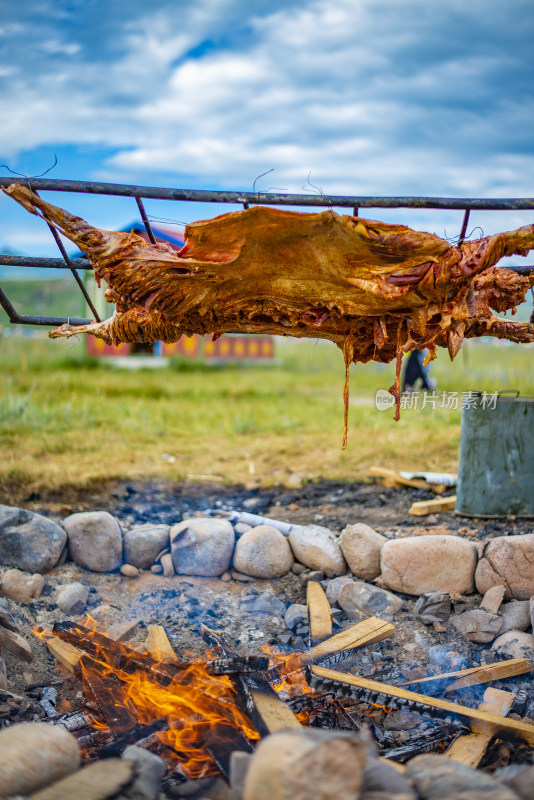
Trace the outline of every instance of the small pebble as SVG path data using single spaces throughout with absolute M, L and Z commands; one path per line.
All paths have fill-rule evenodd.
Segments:
M 299 575 L 304 572 L 306 571 L 306 567 L 302 564 L 298 562 L 295 562 L 291 568 L 291 570 L 295 575 Z
M 252 528 L 249 524 L 241 522 L 239 522 L 234 525 L 234 529 L 237 535 L 242 535 Z
M 231 572 L 231 577 L 235 580 L 242 582 L 251 582 L 255 580 L 254 576 L 246 575 L 234 569 Z
M 301 581 L 306 584 L 310 581 L 320 582 L 324 580 L 325 576 L 324 572 L 319 570 L 313 570 L 306 573 L 302 573 L 300 576 Z
M 131 564 L 123 564 L 120 569 L 121 574 L 127 577 L 135 578 L 139 576 L 139 569 Z
M 175 571 L 172 556 L 169 552 L 161 557 L 161 565 L 163 569 L 163 573 L 164 577 L 171 577 L 175 575 Z
M 230 572 L 226 572 L 221 575 L 221 580 L 224 582 L 228 582 L 232 580 L 232 575 Z
M 154 564 L 151 568 L 151 572 L 154 574 L 159 574 L 163 573 L 163 568 L 161 564 Z

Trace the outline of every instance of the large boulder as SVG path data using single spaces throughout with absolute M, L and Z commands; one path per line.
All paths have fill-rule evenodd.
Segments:
M 534 533 L 504 537 L 497 537 L 491 540 L 485 549 L 476 569 L 476 587 L 481 594 L 485 594 L 487 590 L 493 586 L 500 585 L 505 586 L 505 599 L 527 600 L 534 595 L 534 570 L 531 566 L 534 562 Z
M 74 772 L 79 768 L 81 759 L 77 739 L 62 727 L 36 722 L 12 725 L 0 731 L 0 798 L 29 794 L 45 787 Z
M 289 535 L 289 542 L 296 559 L 310 569 L 323 571 L 326 576 L 332 577 L 346 573 L 346 564 L 337 538 L 329 529 L 315 524 L 294 527 Z
M 30 573 L 44 573 L 56 566 L 67 540 L 65 532 L 59 525 L 39 514 L 23 509 L 0 505 L 0 565 L 14 567 Z
M 470 594 L 474 592 L 474 577 L 477 561 L 477 549 L 475 544 L 456 536 L 444 535 L 425 535 L 417 537 L 412 537 L 388 541 L 382 549 L 381 556 L 382 581 L 387 587 L 396 591 L 417 595 L 437 590 Z
M 154 563 L 157 555 L 169 545 L 169 526 L 164 525 L 144 524 L 146 525 L 137 526 L 125 532 L 124 537 L 124 558 L 126 563 L 134 566 L 140 569 L 149 569 Z
M 374 580 L 380 573 L 380 559 L 381 551 L 387 539 L 365 523 L 358 523 L 347 526 L 343 531 L 339 541 L 342 553 L 352 573 L 363 580 Z
M 519 800 L 514 792 L 500 783 L 487 773 L 458 762 L 440 755 L 429 754 L 418 756 L 408 762 L 404 776 L 411 780 L 417 792 L 417 796 L 422 800 Z
M 231 524 L 228 520 L 209 518 L 193 518 L 181 522 L 171 527 L 170 534 L 172 559 L 176 574 L 204 576 L 208 577 L 221 575 L 229 569 L 231 563 L 235 542 L 235 533 Z
M 62 522 L 67 533 L 70 553 L 72 560 L 80 566 L 96 572 L 110 572 L 119 568 L 122 562 L 122 538 L 121 529 L 117 519 L 105 511 L 75 513 L 68 517 Z
M 259 578 L 275 578 L 288 573 L 293 564 L 293 555 L 286 537 L 274 527 L 267 525 L 261 525 L 252 528 L 241 536 L 236 543 L 234 555 L 234 568 L 243 573 Z
M 264 738 L 257 747 L 250 761 L 245 780 L 243 800 L 331 800 L 353 800 L 359 796 L 366 759 L 366 746 L 360 738 L 348 733 L 303 728 L 299 730 L 291 730 L 278 732 Z

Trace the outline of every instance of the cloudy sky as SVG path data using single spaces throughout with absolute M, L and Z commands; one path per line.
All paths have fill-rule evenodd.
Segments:
M 313 0 L 150 0 L 0 0 L 0 162 L 27 175 L 38 175 L 59 159 L 50 177 L 189 187 L 250 190 L 257 175 L 273 168 L 256 186 L 301 193 L 308 180 L 330 194 L 534 197 L 534 118 L 533 75 L 534 3 L 530 0 Z M 0 200 L 0 248 L 37 256 L 58 254 L 45 225 L 2 196 Z M 134 200 L 68 195 L 48 196 L 103 227 L 120 228 L 138 217 Z M 373 211 L 369 216 L 401 222 L 452 237 L 458 234 L 462 212 Z M 149 216 L 179 221 L 216 215 L 228 207 L 147 201 Z M 489 233 L 532 222 L 533 212 L 473 213 L 471 222 Z

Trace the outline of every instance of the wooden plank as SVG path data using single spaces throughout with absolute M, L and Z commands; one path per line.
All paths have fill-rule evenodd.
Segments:
M 391 636 L 395 629 L 393 624 L 372 616 L 327 639 L 303 653 L 300 657 L 304 665 L 310 665 L 321 661 L 330 656 L 360 647 L 373 644 Z
M 534 669 L 534 663 L 531 659 L 517 658 L 452 672 L 431 676 L 411 681 L 402 682 L 397 686 L 410 686 L 415 685 L 419 688 L 432 690 L 434 684 L 447 684 L 443 691 L 448 692 L 455 691 L 469 686 L 482 684 L 495 680 L 500 680 L 529 672 Z
M 339 661 L 348 656 L 357 648 L 378 642 L 392 635 L 395 629 L 393 624 L 375 617 L 370 617 L 327 639 L 303 653 L 292 654 L 268 670 L 266 675 L 270 683 L 278 688 L 284 680 L 301 672 L 308 666 L 328 659 L 339 657 Z
M 235 680 L 241 695 L 245 697 L 245 710 L 259 734 L 263 736 L 285 730 L 303 727 L 291 710 L 277 695 L 263 676 L 257 675 L 239 675 Z
M 424 704 L 440 710 L 448 714 L 452 714 L 463 718 L 471 725 L 475 723 L 475 731 L 492 736 L 498 733 L 515 736 L 524 739 L 530 746 L 534 746 L 534 724 L 521 720 L 508 719 L 492 712 L 482 711 L 441 699 L 413 692 L 384 683 L 359 677 L 318 666 L 312 666 L 312 673 L 317 676 L 385 695 L 391 697 Z
M 307 604 L 309 617 L 310 635 L 312 642 L 319 642 L 332 636 L 332 615 L 330 605 L 322 586 L 317 581 L 308 581 L 307 588 Z
M 422 488 L 431 490 L 438 494 L 444 492 L 447 487 L 443 484 L 433 484 L 421 478 L 406 478 L 396 471 L 391 469 L 374 466 L 368 469 L 368 474 L 374 477 L 382 478 L 385 486 L 391 488 L 399 486 L 406 486 L 414 488 Z
M 13 655 L 26 662 L 30 662 L 33 660 L 33 656 L 30 645 L 24 637 L 17 633 L 6 629 L 0 626 L 0 647 L 8 651 Z
M 60 639 L 54 635 L 50 635 L 45 637 L 44 641 L 50 653 L 65 667 L 73 674 L 79 670 L 79 661 L 83 654 L 82 651 L 69 643 Z
M 456 495 L 444 498 L 438 498 L 431 500 L 413 503 L 409 510 L 410 515 L 423 516 L 429 515 L 433 513 L 450 510 L 454 510 L 456 505 Z
M 157 660 L 161 661 L 165 660 L 176 661 L 177 657 L 170 643 L 164 628 L 159 625 L 147 625 L 148 634 L 145 643 L 145 652 Z
M 450 746 L 444 754 L 444 756 L 473 768 L 477 767 L 481 761 L 492 738 L 491 734 L 476 731 L 476 722 L 472 723 L 472 733 L 458 737 Z M 478 707 L 479 711 L 492 712 L 504 716 L 509 712 L 514 697 L 512 693 L 488 687 L 485 692 L 483 701 Z

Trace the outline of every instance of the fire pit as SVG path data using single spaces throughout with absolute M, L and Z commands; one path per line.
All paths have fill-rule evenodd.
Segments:
M 323 485 L 262 494 L 257 490 L 238 497 L 233 489 L 203 487 L 203 494 L 173 495 L 173 490 L 152 492 L 151 487 L 124 488 L 108 511 L 82 511 L 88 500 L 78 504 L 74 515 L 60 517 L 41 506 L 47 517 L 25 517 L 24 534 L 54 517 L 68 537 L 70 560 L 46 572 L 40 583 L 25 572 L 27 596 L 7 565 L 1 572 L 0 597 L 0 645 L 7 673 L 0 687 L 0 774 L 9 790 L 0 787 L 0 797 L 134 797 L 258 798 L 294 795 L 304 797 L 438 797 L 426 786 L 430 774 L 446 774 L 446 785 L 510 792 L 501 797 L 518 798 L 531 762 L 534 739 L 531 686 L 532 653 L 491 646 L 517 628 L 504 629 L 512 611 L 518 616 L 527 600 L 517 599 L 522 587 L 506 581 L 480 592 L 488 573 L 480 564 L 489 557 L 495 572 L 506 576 L 506 565 L 492 554 L 505 540 L 512 560 L 516 538 L 526 547 L 531 536 L 518 536 L 523 522 L 509 523 L 511 536 L 500 536 L 499 523 L 484 521 L 474 529 L 447 512 L 424 526 L 406 513 L 413 500 L 429 496 L 423 489 Z M 164 573 L 188 565 L 210 519 L 219 533 L 229 524 L 235 536 L 229 569 L 214 577 Z M 92 522 L 99 513 L 99 536 L 107 529 L 106 549 L 100 540 L 99 563 L 113 550 L 115 523 L 120 533 L 122 564 L 102 573 L 79 566 L 83 556 L 77 525 Z M 276 531 L 292 555 L 280 577 L 255 577 L 235 567 L 258 572 L 262 541 L 276 541 Z M 147 524 L 160 529 L 172 521 L 170 540 L 143 568 L 124 562 L 126 552 L 133 561 L 134 541 L 146 543 Z M 442 547 L 439 572 L 451 586 L 437 585 L 427 562 L 425 568 L 433 589 L 423 585 L 423 567 L 417 567 L 421 547 L 429 558 Z M 389 551 L 401 565 L 401 545 L 414 553 L 397 589 Z M 454 540 L 464 566 L 474 552 L 469 574 L 448 573 L 446 558 L 456 559 Z M 56 768 L 57 755 L 72 746 L 54 737 L 64 735 L 75 744 L 68 764 Z M 3 520 L 0 532 L 10 554 L 17 528 Z M 38 745 L 18 741 L 36 736 L 35 728 L 44 728 L 51 733 Z M 239 520 L 238 507 L 260 518 L 254 527 Z M 80 584 L 86 590 L 84 603 L 71 587 Z M 319 521 L 343 532 L 340 536 L 315 523 Z M 334 567 L 338 547 L 342 564 Z

